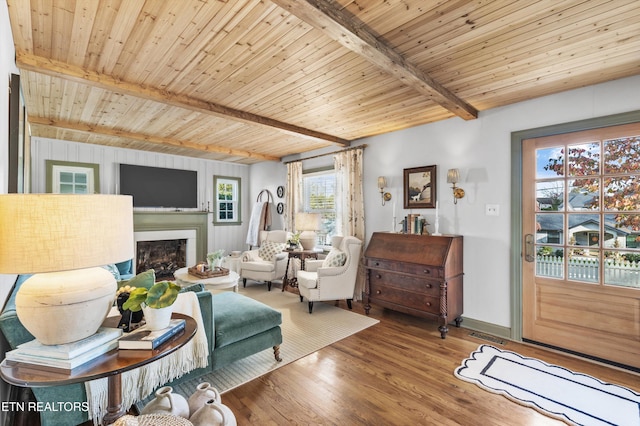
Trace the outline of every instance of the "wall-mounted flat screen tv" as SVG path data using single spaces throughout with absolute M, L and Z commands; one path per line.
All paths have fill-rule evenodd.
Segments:
M 120 194 L 133 195 L 133 207 L 193 208 L 197 208 L 197 172 L 195 171 L 124 164 L 120 164 Z

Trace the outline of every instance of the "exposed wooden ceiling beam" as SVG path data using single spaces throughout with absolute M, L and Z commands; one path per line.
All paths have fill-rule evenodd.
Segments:
M 88 133 L 121 138 L 125 138 L 144 142 L 175 146 L 188 149 L 209 153 L 216 153 L 239 157 L 243 157 L 266 161 L 280 161 L 280 157 L 265 155 L 248 151 L 212 145 L 205 145 L 167 138 L 153 136 L 107 128 L 106 127 L 60 121 L 54 121 L 46 118 L 40 117 L 29 116 L 29 124 L 34 125 L 41 125 L 53 127 L 76 132 Z
M 331 0 L 271 0 L 276 4 L 310 25 L 322 31 L 329 37 L 366 59 L 405 84 L 415 89 L 446 109 L 464 119 L 468 120 L 477 118 L 479 112 L 408 61 L 383 40 L 378 38 L 362 23 L 347 12 L 339 10 L 340 5 Z
M 271 119 L 244 111 L 205 101 L 120 80 L 110 76 L 54 60 L 22 52 L 16 52 L 16 63 L 19 68 L 101 88 L 107 90 L 158 102 L 204 114 L 208 114 L 227 119 L 231 119 L 257 125 L 261 125 L 276 129 L 300 137 L 334 143 L 343 146 L 350 146 L 350 141 L 334 136 Z

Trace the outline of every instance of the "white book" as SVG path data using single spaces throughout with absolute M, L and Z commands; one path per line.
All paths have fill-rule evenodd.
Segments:
M 66 359 L 54 358 L 23 353 L 20 348 L 7 352 L 5 356 L 7 360 L 12 361 L 29 364 L 42 367 L 51 367 L 64 370 L 69 371 L 90 361 L 105 353 L 117 348 L 118 346 L 117 338 L 104 343 L 71 359 Z
M 118 328 L 104 327 L 100 327 L 95 334 L 75 342 L 57 345 L 45 345 L 35 340 L 24 343 L 17 346 L 21 351 L 22 354 L 28 354 L 36 356 L 41 356 L 49 358 L 54 358 L 66 360 L 72 359 L 80 355 L 104 344 L 120 337 L 123 333 L 122 329 Z

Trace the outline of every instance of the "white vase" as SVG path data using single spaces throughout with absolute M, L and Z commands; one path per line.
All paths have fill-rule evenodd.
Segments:
M 195 414 L 188 419 L 195 426 L 236 426 L 237 424 L 235 417 L 232 411 L 223 404 L 217 403 L 213 399 L 206 402 L 201 408 L 197 410 Z
M 152 308 L 148 306 L 143 306 L 142 308 L 147 328 L 153 331 L 163 329 L 168 327 L 170 322 L 173 311 L 173 305 L 163 308 Z
M 196 390 L 193 394 L 189 397 L 188 402 L 190 410 L 190 416 L 194 415 L 197 410 L 204 406 L 206 402 L 213 399 L 216 403 L 221 404 L 221 397 L 217 389 L 207 382 L 204 382 L 197 385 Z
M 150 414 L 169 414 L 189 419 L 189 408 L 187 400 L 181 395 L 173 393 L 173 388 L 170 386 L 166 386 L 159 389 L 155 392 L 156 397 L 145 406 L 140 413 L 141 415 Z

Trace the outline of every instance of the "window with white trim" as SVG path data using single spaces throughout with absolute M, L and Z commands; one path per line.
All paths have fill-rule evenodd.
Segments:
M 240 224 L 240 206 L 240 178 L 220 176 L 214 176 L 214 223 L 219 224 Z
M 321 229 L 317 231 L 318 239 L 317 244 L 324 245 L 330 245 L 331 241 L 331 237 L 337 234 L 336 225 L 336 204 L 335 200 L 336 188 L 336 177 L 334 169 L 319 171 L 308 173 L 303 173 L 303 198 L 304 202 L 303 211 L 310 213 L 320 213 L 321 217 Z

